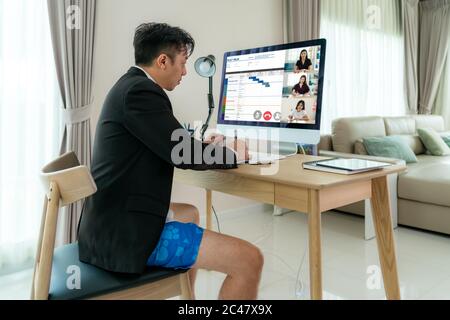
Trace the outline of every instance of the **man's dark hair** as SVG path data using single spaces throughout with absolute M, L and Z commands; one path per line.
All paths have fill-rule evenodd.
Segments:
M 171 59 L 173 61 L 177 53 L 186 50 L 189 57 L 194 50 L 195 42 L 191 35 L 187 32 L 178 27 L 173 27 L 164 23 L 145 23 L 140 25 L 136 28 L 133 45 L 135 50 L 135 61 L 136 65 L 141 65 L 148 66 L 152 64 L 153 60 L 163 53 L 167 54 Z

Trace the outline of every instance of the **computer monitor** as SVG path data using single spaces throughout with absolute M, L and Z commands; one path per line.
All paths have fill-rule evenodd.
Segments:
M 228 136 L 230 132 L 238 130 L 240 139 L 248 131 L 265 130 L 267 137 L 276 137 L 281 142 L 308 144 L 318 144 L 320 140 L 320 128 L 326 45 L 326 39 L 314 40 L 228 52 L 224 53 L 224 59 L 221 90 L 221 96 L 219 104 L 217 130 Z

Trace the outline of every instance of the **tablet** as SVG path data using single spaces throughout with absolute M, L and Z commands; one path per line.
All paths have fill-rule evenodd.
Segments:
M 377 169 L 392 165 L 391 163 L 382 162 L 369 160 L 357 159 L 351 158 L 349 159 L 339 158 L 337 159 L 328 160 L 322 161 L 318 161 L 315 165 L 319 166 L 337 169 L 351 171 L 365 171 Z

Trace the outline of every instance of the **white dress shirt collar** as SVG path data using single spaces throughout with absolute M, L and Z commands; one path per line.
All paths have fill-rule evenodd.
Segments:
M 148 78 L 148 79 L 152 80 L 155 84 L 156 82 L 144 69 L 139 66 L 135 65 L 134 67 L 139 69 L 143 71 Z

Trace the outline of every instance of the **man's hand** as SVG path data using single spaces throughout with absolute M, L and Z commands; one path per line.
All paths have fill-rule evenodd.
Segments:
M 226 147 L 235 151 L 237 160 L 238 162 L 250 160 L 250 156 L 248 152 L 248 145 L 245 141 L 241 140 L 229 139 L 225 139 L 224 135 L 218 134 L 211 134 L 211 135 L 207 137 L 204 141 L 204 143 L 210 144 L 212 144 L 210 143 L 223 145 L 226 141 Z
M 236 152 L 236 157 L 238 162 L 250 160 L 250 156 L 248 151 L 249 151 L 247 143 L 245 141 L 237 139 L 232 139 L 234 140 L 227 141 L 227 142 L 226 146 Z
M 222 143 L 224 140 L 224 136 L 220 134 L 211 134 L 211 135 L 207 137 L 204 141 L 204 143 L 211 144 L 211 143 L 216 144 Z

